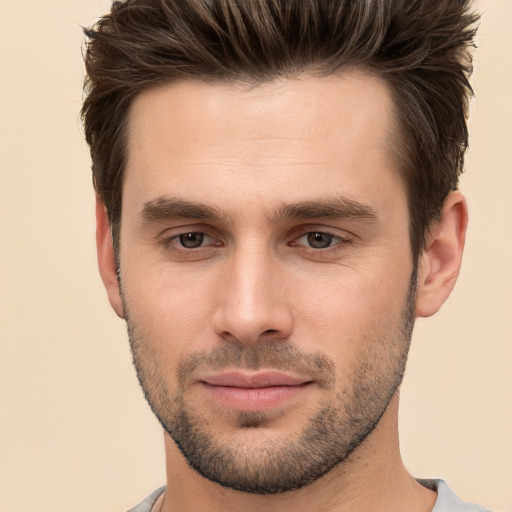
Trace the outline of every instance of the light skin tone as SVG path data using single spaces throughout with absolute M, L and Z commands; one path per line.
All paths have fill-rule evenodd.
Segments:
M 263 495 L 236 490 L 214 483 L 191 468 L 170 435 L 166 432 L 167 492 L 155 505 L 155 511 L 292 511 L 429 511 L 437 496 L 414 481 L 401 462 L 398 440 L 398 390 L 400 365 L 395 361 L 407 355 L 406 311 L 414 266 L 410 248 L 407 194 L 388 141 L 393 139 L 393 101 L 384 81 L 357 71 L 348 71 L 322 80 L 306 75 L 249 88 L 240 84 L 214 85 L 196 82 L 178 83 L 144 92 L 134 100 L 129 120 L 129 155 L 124 178 L 120 246 L 120 293 L 107 215 L 100 200 L 97 205 L 98 264 L 113 308 L 120 317 L 128 318 L 132 344 L 147 375 L 141 377 L 159 418 L 173 422 L 178 396 L 203 433 L 225 452 L 236 453 L 235 462 L 248 461 L 251 469 L 268 460 L 262 455 L 269 446 L 276 457 L 302 442 L 302 435 L 325 408 L 334 410 L 336 432 L 359 402 L 353 392 L 354 383 L 369 391 L 370 403 L 363 413 L 375 423 L 343 461 L 309 484 L 290 491 Z M 458 190 L 448 195 L 440 220 L 432 224 L 425 249 L 420 256 L 416 304 L 411 316 L 432 316 L 441 306 L 455 285 L 463 249 L 467 215 L 465 200 Z M 252 365 L 248 355 L 270 346 L 291 356 L 296 352 L 327 363 L 327 369 L 297 365 L 271 365 L 272 356 Z M 188 373 L 181 370 L 196 354 L 215 354 L 235 347 L 242 355 L 237 367 L 229 355 L 227 365 L 199 364 Z M 372 400 L 380 389 L 389 389 L 389 396 Z M 257 381 L 288 379 L 285 385 Z M 237 385 L 218 385 L 225 378 L 235 380 Z

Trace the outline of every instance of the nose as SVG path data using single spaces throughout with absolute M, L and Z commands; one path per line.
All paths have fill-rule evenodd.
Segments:
M 287 340 L 290 336 L 293 325 L 291 305 L 287 299 L 285 280 L 285 275 L 277 259 L 273 257 L 269 251 L 264 249 L 258 250 L 248 248 L 247 250 L 240 250 L 225 262 L 221 280 L 221 288 L 216 297 L 216 310 L 214 316 L 214 329 L 217 335 L 227 340 L 245 344 L 256 343 L 263 339 Z

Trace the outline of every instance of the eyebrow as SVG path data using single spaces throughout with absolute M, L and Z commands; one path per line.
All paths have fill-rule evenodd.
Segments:
M 377 221 L 379 217 L 377 211 L 369 205 L 348 197 L 336 197 L 292 203 L 284 203 L 267 217 L 271 222 L 276 224 L 284 221 L 326 218 L 333 219 L 360 219 L 372 221 Z M 172 197 L 161 196 L 143 204 L 140 214 L 141 219 L 146 222 L 155 222 L 182 219 L 209 220 L 218 221 L 227 220 L 232 216 L 223 214 L 219 209 L 205 204 Z
M 377 221 L 379 217 L 377 211 L 371 206 L 349 197 L 337 197 L 287 204 L 283 204 L 271 217 L 272 222 L 278 222 L 284 220 L 304 220 L 318 218 L 341 219 L 359 219 L 373 221 Z
M 140 213 L 140 217 L 147 222 L 152 222 L 179 219 L 221 220 L 221 214 L 216 208 L 200 203 L 165 196 L 161 196 L 153 200 L 149 201 L 144 204 Z

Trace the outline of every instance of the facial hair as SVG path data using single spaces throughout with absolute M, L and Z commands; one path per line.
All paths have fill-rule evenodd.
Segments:
M 363 337 L 363 347 L 348 375 L 337 379 L 335 363 L 322 352 L 304 352 L 291 342 L 276 341 L 269 337 L 251 345 L 227 341 L 208 352 L 195 352 L 184 358 L 179 365 L 174 390 L 168 385 L 166 369 L 162 367 L 128 307 L 129 303 L 120 285 L 134 365 L 146 399 L 164 429 L 174 441 L 190 466 L 204 477 L 225 487 L 253 494 L 277 494 L 303 487 L 324 476 L 335 467 L 347 461 L 350 456 L 368 437 L 378 424 L 403 379 L 414 324 L 417 281 L 417 273 L 415 269 L 410 277 L 409 288 L 400 315 L 388 319 L 388 324 L 377 340 L 368 332 Z M 197 370 L 221 370 L 227 368 L 254 370 L 269 368 L 310 377 L 329 398 L 320 404 L 315 414 L 308 418 L 298 436 L 286 438 L 267 436 L 264 444 L 222 442 L 216 432 L 209 424 L 199 404 L 190 399 L 188 383 Z M 236 427 L 266 433 L 269 429 L 267 412 L 235 412 Z

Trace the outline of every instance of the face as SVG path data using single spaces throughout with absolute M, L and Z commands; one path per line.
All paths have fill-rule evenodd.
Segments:
M 409 239 L 406 192 L 394 158 L 386 143 L 392 134 L 393 106 L 387 86 L 377 78 L 354 72 L 328 78 L 303 77 L 256 86 L 179 83 L 142 93 L 134 102 L 129 119 L 128 156 L 123 193 L 120 247 L 120 275 L 121 297 L 138 376 L 151 407 L 190 465 L 204 476 L 227 487 L 255 493 L 275 493 L 301 487 L 322 476 L 366 442 L 385 411 L 402 378 L 414 319 L 415 282 Z

